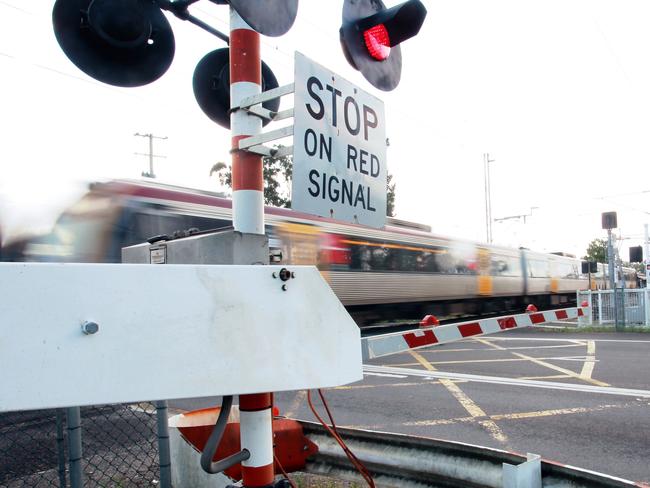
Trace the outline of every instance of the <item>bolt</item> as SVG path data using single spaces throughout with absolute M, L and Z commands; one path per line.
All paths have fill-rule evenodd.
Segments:
M 277 279 L 277 275 L 274 271 L 272 274 L 272 277 L 275 279 Z
M 295 272 L 291 272 L 291 278 L 294 278 L 295 280 Z
M 86 335 L 91 335 L 97 333 L 99 329 L 98 323 L 86 321 L 81 326 L 82 332 Z
M 286 284 L 283 284 L 282 286 L 282 290 L 285 291 L 287 291 L 288 288 Z

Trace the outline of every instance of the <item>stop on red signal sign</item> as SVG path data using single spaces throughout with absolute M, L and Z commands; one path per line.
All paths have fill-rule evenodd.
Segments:
M 384 107 L 383 102 L 301 54 L 295 53 L 294 145 L 292 189 L 292 209 L 312 214 L 380 228 L 384 226 L 386 215 L 386 136 Z

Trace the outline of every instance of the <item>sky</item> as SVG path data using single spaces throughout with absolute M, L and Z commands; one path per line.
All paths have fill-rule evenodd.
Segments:
M 262 56 L 282 85 L 293 82 L 293 52 L 297 50 L 385 102 L 389 169 L 397 186 L 396 217 L 431 225 L 433 233 L 486 242 L 483 154 L 490 154 L 492 217 L 529 216 L 493 222 L 493 243 L 550 252 L 561 251 L 583 256 L 590 240 L 607 235 L 601 228 L 601 211 L 617 211 L 620 255 L 626 261 L 628 246 L 642 244 L 644 225 L 650 221 L 650 28 L 650 4 L 645 0 L 598 1 L 566 0 L 423 0 L 429 13 L 419 34 L 402 44 L 403 67 L 401 83 L 393 92 L 378 92 L 344 60 L 338 40 L 342 1 L 301 0 L 295 26 L 281 38 L 262 37 Z M 31 229 L 47 229 L 61 210 L 79 196 L 85 182 L 108 178 L 138 178 L 148 167 L 148 159 L 133 153 L 147 153 L 148 142 L 134 133 L 152 133 L 169 139 L 154 142 L 154 153 L 166 156 L 155 160 L 155 172 L 161 182 L 220 191 L 219 181 L 208 173 L 215 161 L 229 161 L 229 132 L 208 120 L 195 102 L 191 86 L 194 67 L 205 54 L 225 43 L 182 20 L 169 16 L 176 39 L 175 60 L 164 76 L 146 87 L 126 89 L 105 85 L 86 76 L 65 57 L 54 37 L 51 21 L 51 0 L 0 0 L 0 218 L 4 239 Z M 203 0 L 190 7 L 191 12 L 221 31 L 228 31 L 228 8 Z M 282 108 L 292 107 L 291 97 L 284 97 Z

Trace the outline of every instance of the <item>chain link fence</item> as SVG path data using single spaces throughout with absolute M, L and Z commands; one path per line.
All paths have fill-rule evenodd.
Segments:
M 76 429 L 74 415 L 70 418 L 70 409 L 47 410 L 5 413 L 0 415 L 0 487 L 15 488 L 29 487 L 60 488 L 80 486 L 75 479 L 75 470 L 79 469 L 76 480 L 83 479 L 83 486 L 94 487 L 147 487 L 160 486 L 161 473 L 159 457 L 159 437 L 163 438 L 163 450 L 168 440 L 158 429 L 156 407 L 151 402 L 132 405 L 112 405 L 85 407 L 79 408 L 80 428 Z M 75 441 L 79 439 L 79 433 L 81 441 L 81 459 L 75 460 Z M 166 406 L 159 411 L 166 427 Z

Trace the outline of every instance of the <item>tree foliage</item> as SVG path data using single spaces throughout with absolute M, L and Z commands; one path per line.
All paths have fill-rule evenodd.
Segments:
M 608 263 L 607 255 L 607 251 L 608 243 L 607 239 L 598 238 L 591 241 L 588 246 L 587 250 L 587 254 L 583 258 L 584 260 L 595 261 L 599 263 Z
M 291 197 L 292 167 L 293 161 L 291 155 L 278 158 L 263 156 L 263 163 L 264 195 L 264 204 L 273 206 L 291 208 Z M 216 162 L 210 170 L 210 176 L 216 175 L 221 185 L 225 187 L 232 188 L 232 167 L 223 162 Z M 395 194 L 395 189 L 396 185 L 392 181 L 393 176 L 388 173 L 387 180 L 387 216 L 394 216 Z
M 390 217 L 395 217 L 394 209 L 395 211 L 395 200 L 396 192 L 395 194 L 396 184 L 392 182 L 393 175 L 388 173 L 387 178 L 387 202 L 386 215 Z

